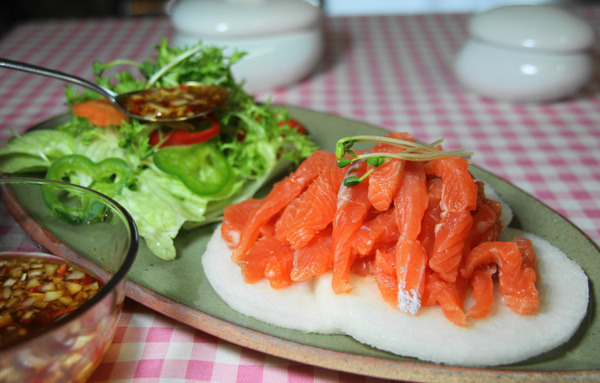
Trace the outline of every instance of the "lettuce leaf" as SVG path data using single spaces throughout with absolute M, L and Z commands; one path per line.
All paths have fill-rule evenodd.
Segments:
M 129 189 L 124 190 L 122 194 L 115 197 L 116 201 L 120 203 L 130 214 L 134 219 L 140 235 L 144 238 L 149 249 L 160 258 L 167 261 L 174 260 L 176 256 L 176 250 L 173 241 L 182 226 L 186 221 L 199 222 L 203 221 L 208 201 L 193 194 L 177 179 L 148 167 L 140 174 L 138 179 L 139 189 L 135 190 Z
M 24 135 L 16 135 L 9 140 L 6 146 L 0 148 L 0 173 L 5 173 L 9 174 L 39 172 L 47 170 L 53 160 L 69 154 L 73 154 L 75 149 L 75 140 L 71 135 L 55 130 L 40 130 L 38 131 L 33 131 Z

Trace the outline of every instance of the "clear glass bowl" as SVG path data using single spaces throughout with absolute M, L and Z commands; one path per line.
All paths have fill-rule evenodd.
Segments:
M 13 254 L 43 253 L 64 259 L 97 277 L 103 284 L 98 293 L 70 313 L 54 322 L 36 329 L 17 341 L 0 347 L 0 382 L 83 382 L 90 376 L 98 365 L 112 341 L 124 301 L 126 276 L 135 259 L 138 248 L 138 235 L 133 219 L 121 206 L 107 197 L 88 189 L 73 185 L 36 179 L 1 177 L 0 182 L 1 203 L 0 208 L 0 253 Z

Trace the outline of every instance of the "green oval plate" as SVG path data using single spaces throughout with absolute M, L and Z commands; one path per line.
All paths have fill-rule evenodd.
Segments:
M 442 380 L 449 381 L 525 381 L 529 380 L 574 381 L 600 380 L 600 320 L 598 316 L 598 299 L 593 289 L 600 284 L 600 249 L 582 231 L 538 200 L 505 181 L 473 165 L 471 170 L 475 177 L 491 185 L 514 210 L 514 219 L 511 226 L 536 234 L 559 248 L 581 265 L 589 277 L 591 297 L 587 316 L 575 336 L 566 344 L 548 353 L 522 363 L 498 368 L 460 368 L 428 363 L 383 352 L 357 342 L 348 336 L 311 334 L 275 327 L 238 314 L 221 301 L 209 284 L 204 274 L 200 260 L 215 225 L 180 233 L 176 240 L 178 258 L 171 262 L 163 262 L 149 252 L 142 241 L 137 259 L 130 272 L 127 284 L 127 296 L 134 300 L 176 320 L 230 342 L 265 353 L 316 366 L 375 377 L 421 381 Z M 300 120 L 323 149 L 333 150 L 338 138 L 359 134 L 386 134 L 384 130 L 370 125 L 300 108 L 286 107 L 294 118 Z M 64 121 L 65 115 L 38 125 L 34 128 L 52 128 Z

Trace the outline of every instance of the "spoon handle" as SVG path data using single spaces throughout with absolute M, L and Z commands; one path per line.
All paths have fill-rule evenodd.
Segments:
M 38 66 L 31 64 L 15 61 L 0 57 L 0 67 L 43 76 L 60 80 L 78 85 L 87 88 L 100 94 L 114 101 L 117 94 L 107 89 L 85 79 L 79 77 L 55 70 Z

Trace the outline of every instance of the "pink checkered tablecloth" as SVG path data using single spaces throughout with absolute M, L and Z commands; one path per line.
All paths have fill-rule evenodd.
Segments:
M 257 98 L 335 114 L 386 128 L 412 132 L 419 140 L 430 141 L 444 137 L 448 146 L 463 147 L 477 152 L 474 162 L 513 183 L 541 200 L 576 224 L 596 242 L 600 243 L 600 79 L 597 75 L 584 92 L 569 100 L 539 105 L 525 105 L 487 100 L 463 91 L 454 80 L 451 68 L 453 57 L 467 37 L 466 25 L 469 15 L 424 15 L 330 18 L 325 20 L 326 49 L 322 62 L 312 76 L 295 85 L 259 94 Z M 181 324 L 128 300 L 113 343 L 91 382 L 159 381 L 354 382 L 369 382 L 378 380 L 296 363 L 239 347 Z M 0 56 L 55 68 L 91 79 L 93 60 L 107 61 L 119 58 L 142 60 L 153 56 L 155 43 L 174 34 L 167 18 L 159 17 L 142 18 L 30 22 L 17 26 L 0 41 Z M 0 69 L 0 144 L 12 135 L 8 128 L 21 132 L 34 124 L 66 111 L 63 101 L 63 83 L 53 80 Z M 581 10 L 597 28 L 600 24 L 600 7 Z

